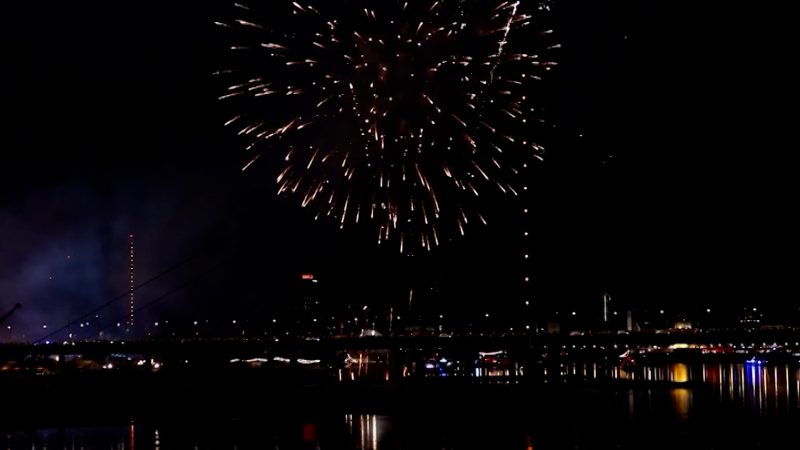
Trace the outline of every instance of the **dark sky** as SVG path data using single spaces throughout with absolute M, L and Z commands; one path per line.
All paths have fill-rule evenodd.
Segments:
M 4 2 L 0 9 L 0 103 L 4 112 L 0 127 L 0 308 L 5 309 L 18 301 L 26 305 L 13 320 L 32 337 L 41 323 L 60 324 L 125 291 L 127 233 L 136 234 L 138 280 L 143 280 L 185 259 L 195 258 L 139 294 L 144 302 L 188 280 L 189 286 L 146 313 L 183 316 L 256 314 L 291 294 L 291 285 L 302 271 L 315 271 L 336 299 L 369 303 L 401 302 L 409 285 L 439 288 L 428 301 L 445 309 L 513 301 L 519 278 L 515 215 L 499 213 L 496 221 L 429 255 L 402 258 L 356 230 L 340 232 L 329 224 L 317 223 L 291 199 L 275 199 L 271 178 L 258 171 L 243 175 L 240 145 L 222 125 L 227 115 L 216 99 L 219 93 L 210 73 L 219 68 L 218 37 L 211 23 L 230 5 L 203 1 L 71 2 Z M 533 264 L 536 295 L 541 304 L 586 307 L 606 290 L 629 306 L 764 304 L 795 301 L 791 281 L 796 264 L 795 179 L 786 159 L 773 149 L 763 99 L 780 96 L 779 53 L 755 24 L 745 27 L 721 9 L 686 1 L 580 0 L 553 3 L 560 66 L 548 82 L 547 119 L 557 127 L 547 136 L 548 160 L 535 171 Z M 109 308 L 101 321 L 123 310 Z

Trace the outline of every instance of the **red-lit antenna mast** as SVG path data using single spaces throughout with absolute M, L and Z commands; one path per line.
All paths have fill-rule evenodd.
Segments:
M 134 235 L 129 233 L 128 245 L 129 243 L 129 308 L 127 325 L 129 331 L 132 331 L 135 321 L 135 303 L 134 292 L 135 288 L 134 269 Z

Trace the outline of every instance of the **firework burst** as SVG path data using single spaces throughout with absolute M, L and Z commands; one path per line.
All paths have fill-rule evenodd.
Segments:
M 219 98 L 231 104 L 236 113 L 227 123 L 248 141 L 247 171 L 260 157 L 279 154 L 284 166 L 277 175 L 278 194 L 296 194 L 304 207 L 316 207 L 317 218 L 330 217 L 340 225 L 363 222 L 373 224 L 379 242 L 396 241 L 401 252 L 436 247 L 447 236 L 464 233 L 468 225 L 485 222 L 480 205 L 491 191 L 517 195 L 520 170 L 544 151 L 532 138 L 540 118 L 535 104 L 537 81 L 555 64 L 547 56 L 554 47 L 549 32 L 536 19 L 548 8 L 538 2 L 530 13 L 522 1 L 502 2 L 479 0 L 404 0 L 266 1 L 250 4 L 235 4 L 233 16 L 216 24 L 230 31 L 231 70 L 220 71 L 228 86 Z

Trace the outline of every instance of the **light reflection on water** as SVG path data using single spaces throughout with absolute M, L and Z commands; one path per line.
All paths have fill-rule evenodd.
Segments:
M 390 419 L 386 416 L 370 414 L 352 415 L 354 414 L 346 414 L 343 418 L 350 436 L 354 439 L 354 447 L 359 450 L 378 450 L 380 439 L 383 433 L 387 428 Z
M 692 391 L 686 388 L 672 388 L 670 392 L 672 399 L 673 408 L 677 416 L 681 419 L 685 420 L 689 418 L 692 400 Z
M 238 428 L 223 424 L 205 429 L 192 428 L 188 431 L 134 424 L 116 428 L 96 428 L 0 433 L 0 449 L 51 450 L 170 450 L 174 449 L 219 450 L 227 449 L 308 450 L 402 450 L 435 449 L 467 450 L 473 448 L 520 450 L 630 448 L 649 448 L 648 442 L 664 449 L 704 448 L 699 444 L 685 445 L 695 439 L 713 443 L 713 448 L 742 448 L 746 445 L 764 444 L 761 431 L 750 431 L 739 447 L 722 447 L 712 418 L 719 409 L 742 412 L 740 425 L 727 425 L 735 430 L 772 423 L 782 424 L 781 432 L 788 433 L 800 424 L 800 369 L 787 365 L 729 364 L 668 364 L 623 370 L 618 365 L 581 362 L 561 365 L 561 380 L 577 379 L 601 382 L 628 380 L 633 384 L 612 397 L 613 405 L 599 406 L 582 397 L 564 405 L 560 412 L 532 403 L 523 404 L 533 415 L 525 416 L 509 410 L 495 411 L 513 417 L 508 423 L 498 420 L 494 411 L 477 408 L 473 411 L 453 411 L 433 402 L 419 405 L 420 409 L 450 422 L 443 425 L 435 423 L 437 419 L 411 421 L 392 415 L 342 414 L 285 424 L 248 423 Z M 690 435 L 686 430 L 689 423 L 703 423 Z M 665 440 L 650 441 L 659 432 Z M 514 376 L 505 371 L 500 376 Z M 729 441 L 738 445 L 735 436 Z
M 539 450 L 560 449 L 583 450 L 657 448 L 671 450 L 695 448 L 753 448 L 744 445 L 770 444 L 759 432 L 752 432 L 742 437 L 718 432 L 716 423 L 709 422 L 691 435 L 677 424 L 691 419 L 695 396 L 691 388 L 679 387 L 665 392 L 673 410 L 672 420 L 660 413 L 653 415 L 653 405 L 661 404 L 654 394 L 631 390 L 621 399 L 631 417 L 627 425 L 609 411 L 598 411 L 591 403 L 575 405 L 548 418 L 551 411 L 543 411 L 544 416 L 528 417 L 518 413 L 506 412 L 508 419 L 500 419 L 491 413 L 481 415 L 464 410 L 452 418 L 450 412 L 441 417 L 444 423 L 439 424 L 437 414 L 409 421 L 407 417 L 366 414 L 344 414 L 295 423 L 275 425 L 251 422 L 233 428 L 228 424 L 209 425 L 206 429 L 191 428 L 189 432 L 169 427 L 165 429 L 131 425 L 126 427 L 48 430 L 26 433 L 0 433 L 0 449 L 13 450 L 166 450 L 181 449 L 204 450 L 428 450 L 471 450 L 477 448 L 491 450 Z M 694 440 L 714 445 L 705 447 Z M 783 433 L 789 434 L 792 429 L 784 429 Z M 742 439 L 741 447 L 735 442 Z
M 600 363 L 581 362 L 566 364 L 562 367 L 561 376 L 562 381 L 578 378 L 584 380 L 600 381 L 605 380 L 621 380 L 672 383 L 674 406 L 679 415 L 686 415 L 687 408 L 691 406 L 692 387 L 705 386 L 711 388 L 721 402 L 746 408 L 756 414 L 764 416 L 769 415 L 773 416 L 800 411 L 800 368 L 788 365 L 764 365 L 751 363 L 731 364 L 703 364 L 693 365 L 678 363 L 640 367 L 628 371 L 617 366 Z M 680 384 L 690 385 L 684 389 Z

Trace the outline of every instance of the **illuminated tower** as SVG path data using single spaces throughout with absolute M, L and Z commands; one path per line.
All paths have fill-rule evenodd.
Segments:
M 128 248 L 129 252 L 129 302 L 128 319 L 127 323 L 129 331 L 132 331 L 135 321 L 135 303 L 134 292 L 135 288 L 134 269 L 134 234 L 129 234 Z
M 530 207 L 532 206 L 527 179 L 523 180 L 521 199 L 521 212 L 522 216 L 520 233 L 521 245 L 520 244 L 521 253 L 520 257 L 521 277 L 521 296 L 522 308 L 524 312 L 522 316 L 525 322 L 522 326 L 524 332 L 533 333 L 537 333 L 537 326 L 534 314 L 532 279 L 532 270 L 531 251 L 532 243 L 531 234 Z M 525 178 L 530 176 L 530 170 L 527 163 L 523 165 L 522 176 Z

